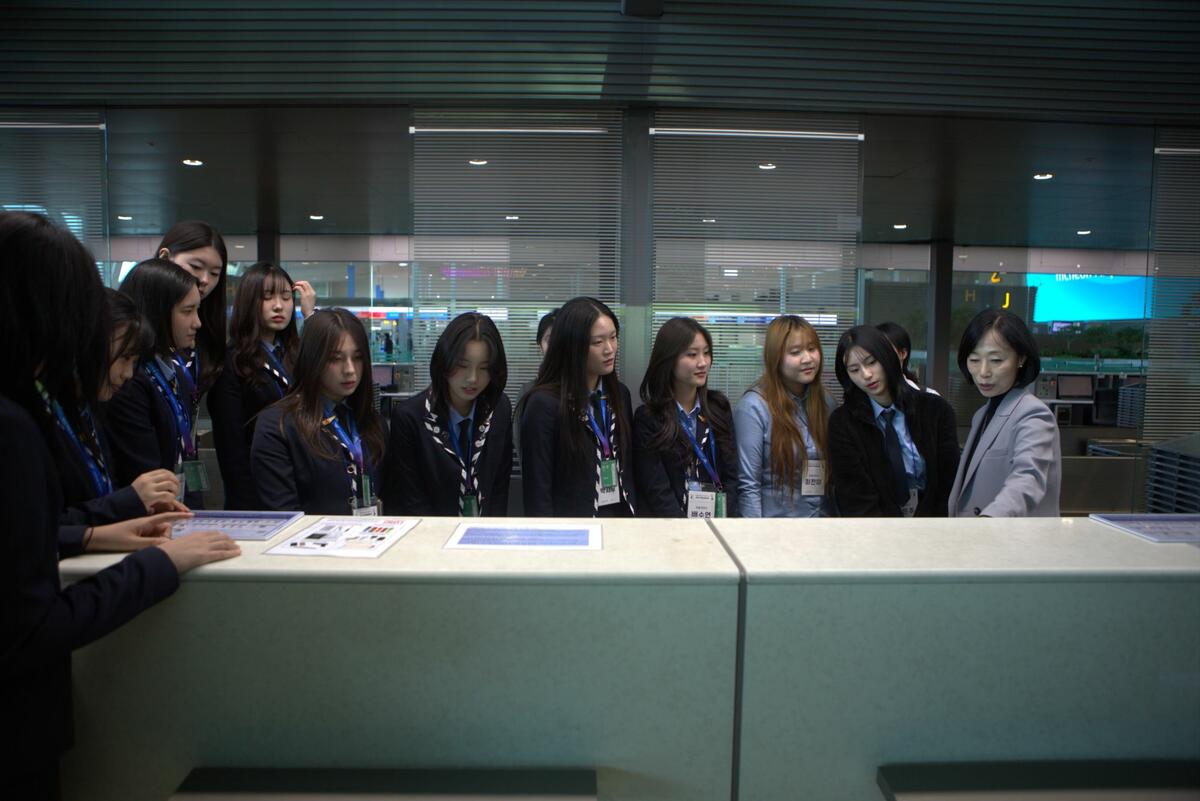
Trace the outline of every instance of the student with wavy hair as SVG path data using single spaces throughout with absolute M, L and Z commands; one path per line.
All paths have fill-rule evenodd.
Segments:
M 259 415 L 251 450 L 251 472 L 263 504 L 268 510 L 299 511 L 316 515 L 378 514 L 378 469 L 386 449 L 383 425 L 372 398 L 370 346 L 362 323 L 347 309 L 335 308 L 315 312 L 306 323 L 300 341 L 290 393 Z
M 556 316 L 547 350 L 534 388 L 527 397 L 521 423 L 522 478 L 525 515 L 535 516 L 632 517 L 636 501 L 631 443 L 630 392 L 617 378 L 616 361 L 619 344 L 619 324 L 611 308 L 595 298 L 577 297 L 563 305 Z
M 201 532 L 173 540 L 169 537 L 171 522 L 189 517 L 186 513 L 169 513 L 125 522 L 126 532 L 146 546 L 91 576 L 63 587 L 59 573 L 58 530 L 64 505 L 54 457 L 61 413 L 73 427 L 82 424 L 81 410 L 98 402 L 110 354 L 111 323 L 93 256 L 70 234 L 38 215 L 0 212 L 0 381 L 0 439 L 7 453 L 0 463 L 0 506 L 5 512 L 0 528 L 0 609 L 0 642 L 4 643 L 0 667 L 0 706 L 4 711 L 4 726 L 13 738 L 0 755 L 2 782 L 8 798 L 56 798 L 59 794 L 59 758 L 73 743 L 71 652 L 105 635 L 177 590 L 180 575 L 202 564 L 238 555 L 238 546 L 223 533 Z
M 833 490 L 840 515 L 862 517 L 944 517 L 959 456 L 955 416 L 950 404 L 939 396 L 909 387 L 892 340 L 875 327 L 863 325 L 849 329 L 840 338 L 835 359 L 836 376 L 844 391 L 844 403 L 833 412 L 829 424 L 829 445 Z
M 511 404 L 504 391 L 507 383 L 507 361 L 501 336 L 490 316 L 471 312 L 458 315 L 442 332 L 432 355 L 429 370 L 431 383 L 423 392 L 393 407 L 382 497 L 387 514 L 454 516 L 506 516 L 512 464 Z
M 224 483 L 226 510 L 256 510 L 264 508 L 250 472 L 250 453 L 257 417 L 265 408 L 284 397 L 290 389 L 299 341 L 294 311 L 294 282 L 285 270 L 271 262 L 259 262 L 249 268 L 241 278 L 235 296 L 231 324 L 231 340 L 224 367 L 209 393 L 208 402 L 217 457 Z
M 822 385 L 822 353 L 819 338 L 813 326 L 797 315 L 781 315 L 768 325 L 763 352 L 764 372 L 743 396 L 735 412 L 739 461 L 739 503 L 742 517 L 814 517 L 829 514 L 825 493 L 827 470 L 827 421 L 834 402 Z
M 114 456 L 114 474 L 118 484 L 130 484 L 143 473 L 164 468 L 182 477 L 187 507 L 201 509 L 203 492 L 208 489 L 208 477 L 198 453 L 195 430 L 201 395 L 200 378 L 188 356 L 193 351 L 201 324 L 199 316 L 200 295 L 196 278 L 175 264 L 161 259 L 149 259 L 138 264 L 121 284 L 121 291 L 128 295 L 147 319 L 154 334 L 154 350 L 142 358 L 132 379 L 125 383 L 109 403 L 105 414 Z
M 634 453 L 639 515 L 657 517 L 737 517 L 737 455 L 730 402 L 721 392 L 708 389 L 709 372 L 712 365 L 712 340 L 708 330 L 690 317 L 675 317 L 665 322 L 656 335 L 647 370 L 639 390 L 643 404 L 634 415 Z

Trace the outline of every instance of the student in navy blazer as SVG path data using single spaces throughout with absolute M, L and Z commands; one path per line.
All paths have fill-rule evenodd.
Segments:
M 258 415 L 266 408 L 284 397 L 290 388 L 299 340 L 295 316 L 294 283 L 286 271 L 270 262 L 259 262 L 248 269 L 239 283 L 233 306 L 230 346 L 226 354 L 225 367 L 217 378 L 208 396 L 208 408 L 212 422 L 214 443 L 224 486 L 225 508 L 229 510 L 259 510 L 264 508 L 250 470 L 250 453 Z M 313 309 L 307 308 L 304 316 L 310 316 Z
M 504 392 L 507 380 L 507 360 L 499 331 L 488 316 L 467 312 L 453 319 L 439 337 L 430 361 L 430 387 L 393 408 L 382 495 L 385 513 L 401 515 L 468 516 L 506 516 L 508 509 L 508 497 L 513 458 L 511 404 Z
M 894 345 L 883 332 L 872 326 L 856 326 L 845 332 L 839 340 L 835 360 L 836 375 L 844 391 L 844 403 L 833 412 L 829 422 L 829 448 L 833 488 L 839 515 L 851 517 L 946 517 L 947 499 L 959 459 L 955 416 L 951 405 L 939 396 L 910 388 Z
M 237 544 L 215 531 L 169 541 L 170 522 L 188 516 L 182 512 L 138 519 L 130 528 L 146 547 L 88 578 L 63 588 L 58 571 L 57 529 L 64 505 L 55 463 L 47 444 L 53 441 L 57 415 L 45 407 L 46 396 L 57 403 L 69 421 L 78 423 L 81 404 L 95 403 L 108 359 L 110 324 L 93 258 L 73 236 L 40 216 L 22 213 L 0 213 L 0 329 L 0 441 L 9 452 L 0 462 L 0 506 L 6 513 L 0 528 L 0 644 L 0 705 L 11 741 L 0 754 L 0 795 L 6 798 L 58 798 L 58 759 L 73 742 L 70 652 L 106 634 L 175 590 L 181 573 L 204 563 L 238 554 Z
M 711 516 L 737 517 L 738 460 L 730 403 L 723 394 L 706 387 L 712 361 L 712 343 L 710 333 L 691 317 L 674 317 L 658 330 L 639 392 L 643 403 L 633 415 L 635 470 L 640 516 L 664 517 Z M 720 508 L 697 510 L 688 507 L 691 490 L 724 494 Z
M 948 502 L 949 515 L 999 517 L 1058 516 L 1061 481 L 1061 445 L 1056 419 L 1047 406 L 1027 390 L 1040 373 L 1040 356 L 1036 342 L 1020 317 L 990 308 L 975 317 L 964 332 L 958 354 L 959 368 L 970 383 L 989 401 L 976 412 Z
M 114 458 L 113 472 L 118 484 L 131 484 L 140 474 L 159 469 L 180 473 L 186 462 L 199 462 L 195 429 L 199 408 L 201 389 L 196 337 L 201 325 L 199 314 L 200 294 L 196 279 L 182 268 L 161 258 L 141 261 L 123 282 L 120 290 L 131 297 L 154 330 L 154 352 L 142 359 L 133 378 L 124 384 L 108 405 L 105 416 Z M 190 508 L 202 508 L 202 487 L 185 487 L 184 503 Z
M 526 398 L 521 421 L 522 486 L 526 516 L 629 517 L 635 514 L 636 492 L 633 473 L 631 403 L 629 391 L 617 378 L 616 361 L 619 342 L 619 324 L 612 310 L 596 298 L 581 297 L 570 300 L 559 310 L 535 387 Z
M 251 473 L 266 509 L 280 511 L 300 511 L 316 515 L 378 514 L 379 470 L 385 448 L 383 425 L 372 398 L 370 348 L 362 323 L 349 310 L 337 308 L 315 312 L 307 322 L 302 334 L 290 393 L 259 415 L 251 451 Z

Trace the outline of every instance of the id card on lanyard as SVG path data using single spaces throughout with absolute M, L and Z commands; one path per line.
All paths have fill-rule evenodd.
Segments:
M 180 450 L 175 467 L 175 472 L 180 481 L 180 497 L 187 491 L 203 492 L 209 490 L 209 482 L 206 469 L 203 463 L 198 461 L 193 431 L 194 419 L 188 411 L 156 361 L 147 361 L 145 366 L 151 380 L 168 406 L 173 420 L 176 437 L 179 443 Z M 175 373 L 179 378 L 179 368 Z
M 331 411 L 323 421 L 332 431 L 339 444 L 349 458 L 347 469 L 352 493 L 348 500 L 354 516 L 377 516 L 379 511 L 373 496 L 370 479 L 366 469 L 361 440 L 352 414 L 347 416 L 349 431 L 342 425 L 335 411 Z M 358 485 L 361 477 L 361 493 Z
M 726 497 L 717 467 L 715 433 L 708 427 L 708 454 L 701 446 L 692 430 L 687 424 L 687 415 L 677 407 L 680 425 L 689 441 L 700 465 L 711 480 L 711 484 L 692 480 L 686 483 L 687 490 L 686 509 L 688 518 L 721 518 L 726 516 Z M 698 422 L 707 422 L 701 416 Z
M 589 402 L 587 409 L 587 416 L 591 427 L 601 447 L 599 506 L 606 506 L 619 503 L 621 499 L 619 485 L 618 465 L 607 434 L 610 421 L 604 394 L 602 392 L 599 399 L 601 414 L 601 420 L 605 426 L 603 430 L 597 421 Z
M 474 483 L 474 474 L 475 464 L 471 461 L 473 443 L 472 438 L 468 438 L 468 451 L 464 455 L 460 450 L 460 444 L 458 438 L 451 433 L 449 437 L 455 454 L 459 460 L 461 468 L 468 477 L 466 481 L 467 490 L 462 499 L 462 517 L 480 517 L 479 495 L 472 490 Z

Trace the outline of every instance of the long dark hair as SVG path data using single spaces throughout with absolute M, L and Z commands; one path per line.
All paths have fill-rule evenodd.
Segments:
M 113 340 L 109 365 L 124 356 L 134 355 L 143 358 L 152 353 L 155 340 L 155 334 L 150 324 L 133 299 L 123 292 L 105 287 L 104 293 L 111 318 L 111 327 Z M 118 335 L 120 340 L 115 340 Z
M 324 409 L 321 388 L 323 371 L 339 346 L 344 334 L 349 333 L 363 358 L 363 375 L 353 394 L 344 401 L 352 411 L 367 454 L 373 465 L 381 465 L 385 446 L 385 440 L 381 418 L 375 407 L 372 395 L 372 369 L 370 347 L 363 325 L 352 313 L 343 308 L 331 308 L 314 313 L 305 323 L 296 360 L 291 390 L 278 404 L 285 415 L 293 418 L 301 437 L 313 453 L 330 460 L 340 459 L 340 454 L 328 437 L 320 435 Z
M 835 361 L 835 371 L 837 379 L 844 391 L 844 399 L 847 404 L 870 404 L 867 394 L 854 383 L 848 373 L 845 362 L 850 351 L 857 347 L 862 349 L 876 360 L 885 371 L 886 384 L 894 404 L 903 412 L 909 412 L 912 390 L 904 380 L 900 361 L 891 341 L 884 333 L 870 325 L 860 325 L 852 328 L 843 333 L 837 346 Z
M 890 321 L 886 321 L 875 325 L 876 329 L 883 333 L 897 350 L 904 350 L 904 355 L 901 359 L 901 370 L 904 376 L 911 381 L 919 383 L 915 374 L 910 370 L 909 365 L 912 349 L 911 338 L 907 330 L 897 323 Z
M 182 301 L 192 289 L 198 288 L 198 280 L 185 269 L 168 260 L 153 258 L 138 263 L 121 284 L 120 290 L 130 298 L 149 322 L 154 338 L 154 353 L 167 359 L 174 345 L 172 330 L 172 314 L 175 306 Z
M 231 320 L 231 343 L 234 353 L 234 370 L 241 379 L 263 385 L 272 379 L 261 367 L 263 360 L 261 348 L 263 333 L 261 318 L 263 296 L 269 284 L 276 293 L 284 291 L 283 282 L 290 294 L 294 284 L 289 274 L 282 268 L 270 262 L 257 262 L 243 274 L 235 295 Z M 294 368 L 296 357 L 296 344 L 299 338 L 294 312 L 286 328 L 276 334 L 276 343 L 284 347 L 284 366 L 290 375 Z
M 611 318 L 619 338 L 620 325 L 617 317 L 607 305 L 594 297 L 576 297 L 559 308 L 551 333 L 548 349 L 539 369 L 534 391 L 544 390 L 554 393 L 559 398 L 559 431 L 556 460 L 560 470 L 591 471 L 590 463 L 577 457 L 581 453 L 591 453 L 593 449 L 587 429 L 579 423 L 580 417 L 586 414 L 590 393 L 587 383 L 587 364 L 592 326 L 602 315 Z M 614 365 L 614 370 L 600 380 L 618 425 L 617 440 L 619 456 L 623 464 L 630 456 L 628 426 L 620 423 L 624 409 L 617 371 Z
M 108 371 L 111 325 L 108 305 L 103 302 L 103 290 L 93 255 L 69 232 L 55 226 L 43 216 L 21 212 L 0 212 L 0 393 L 25 408 L 38 423 L 48 444 L 55 442 L 53 420 L 47 413 L 35 386 L 36 379 L 62 407 L 74 426 L 80 421 L 83 410 L 96 401 Z
M 645 374 L 639 392 L 641 398 L 662 426 L 647 444 L 653 450 L 675 449 L 681 453 L 690 453 L 691 447 L 685 438 L 678 422 L 673 392 L 674 370 L 679 358 L 689 349 L 697 334 L 703 337 L 711 354 L 713 341 L 706 328 L 690 317 L 674 317 L 665 322 L 656 335 Z M 697 390 L 701 416 L 710 424 L 722 453 L 731 454 L 735 452 L 731 422 L 725 409 L 710 405 L 707 383 Z
M 481 341 L 489 348 L 489 384 L 479 396 L 488 409 L 494 409 L 506 386 L 507 378 L 507 363 L 501 335 L 490 317 L 469 311 L 454 318 L 439 337 L 431 358 L 429 369 L 431 383 L 429 388 L 434 411 L 440 416 L 448 415 L 449 393 L 449 376 L 463 357 L 468 343 L 472 341 Z
M 159 244 L 156 254 L 160 254 L 164 249 L 173 257 L 181 253 L 212 246 L 220 256 L 222 268 L 216 285 L 208 296 L 202 299 L 199 310 L 202 326 L 197 335 L 197 348 L 201 354 L 201 385 L 207 387 L 222 368 L 226 349 L 226 294 L 228 263 L 227 248 L 222 236 L 214 227 L 200 220 L 187 220 L 176 223 L 168 230 Z

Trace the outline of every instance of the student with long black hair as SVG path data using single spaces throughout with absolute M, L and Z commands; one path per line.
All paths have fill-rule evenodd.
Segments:
M 176 500 L 180 484 L 172 471 L 158 469 L 139 475 L 131 485 L 123 487 L 115 484 L 111 471 L 113 460 L 101 422 L 91 405 L 78 394 L 74 401 L 79 415 L 73 420 L 61 404 L 47 394 L 42 395 L 45 405 L 56 421 L 54 452 L 65 508 L 60 529 L 60 557 L 65 558 L 83 552 L 85 539 L 89 551 L 124 551 L 146 546 L 146 539 L 130 535 L 126 528 L 108 525 L 141 517 L 149 513 L 189 510 Z M 112 332 L 107 369 L 98 389 L 98 402 L 108 401 L 132 375 L 141 356 L 152 348 L 153 335 L 146 320 L 129 297 L 115 290 L 104 289 Z
M 921 387 L 916 375 L 910 368 L 910 360 L 912 348 L 910 333 L 896 322 L 886 321 L 876 325 L 877 330 L 884 333 L 895 349 L 901 363 L 901 371 L 907 384 L 915 390 L 928 392 L 932 394 L 940 394 L 929 386 Z
M 7 798 L 58 798 L 58 760 L 73 742 L 70 652 L 101 637 L 176 590 L 180 574 L 205 563 L 237 555 L 239 546 L 222 533 L 208 532 L 168 540 L 170 522 L 187 517 L 186 513 L 170 513 L 128 522 L 134 534 L 151 544 L 90 577 L 63 587 L 58 570 L 58 526 L 64 503 L 52 451 L 56 446 L 57 411 L 47 408 L 46 397 L 59 407 L 71 425 L 82 427 L 81 407 L 97 403 L 108 362 L 111 328 L 94 259 L 70 233 L 55 227 L 43 217 L 24 213 L 0 213 L 0 350 L 0 439 L 8 453 L 0 462 L 0 552 L 0 644 L 0 703 L 10 744 L 0 754 L 0 795 Z
M 119 485 L 131 483 L 141 474 L 158 469 L 170 470 L 181 478 L 188 508 L 202 508 L 202 493 L 208 489 L 208 474 L 199 459 L 195 430 L 201 394 L 199 366 L 187 356 L 195 349 L 197 332 L 202 328 L 199 316 L 200 294 L 196 278 L 173 263 L 158 258 L 140 262 L 121 284 L 121 291 L 128 295 L 148 321 L 154 334 L 154 350 L 142 359 L 132 379 L 125 383 L 108 404 L 106 418 L 114 460 L 114 475 Z
M 507 362 L 500 334 L 491 318 L 474 312 L 458 315 L 440 335 L 429 365 L 431 384 L 423 392 L 393 407 L 383 497 L 386 514 L 454 516 L 506 516 L 512 464 L 511 404 L 504 392 L 507 380 Z
M 259 262 L 247 270 L 240 280 L 235 297 L 231 322 L 231 341 L 224 368 L 208 394 L 208 407 L 212 421 L 215 449 L 224 484 L 226 510 L 257 510 L 265 508 L 250 473 L 250 456 L 257 416 L 268 406 L 283 398 L 290 389 L 299 341 L 294 311 L 294 282 L 285 270 L 270 262 Z
M 939 396 L 911 388 L 906 381 L 899 357 L 890 339 L 875 327 L 863 325 L 848 329 L 839 340 L 834 368 L 844 391 L 844 404 L 834 411 L 829 422 L 829 443 L 834 495 L 840 515 L 863 517 L 946 517 L 947 503 L 959 457 L 955 416 L 951 405 Z
M 639 392 L 643 402 L 634 415 L 634 453 L 639 515 L 658 517 L 737 517 L 737 456 L 730 403 L 722 393 L 707 388 L 712 359 L 712 340 L 708 330 L 690 317 L 674 317 L 658 330 Z
M 536 516 L 614 517 L 634 515 L 636 505 L 631 443 L 630 393 L 617 377 L 616 360 L 619 343 L 619 324 L 612 310 L 596 298 L 578 297 L 563 305 L 557 314 L 546 354 L 539 371 L 536 385 L 527 398 L 521 422 L 522 479 L 525 515 Z
M 763 353 L 764 372 L 742 397 L 735 412 L 740 484 L 739 506 L 743 517 L 818 517 L 830 513 L 826 495 L 827 473 L 827 420 L 834 400 L 822 385 L 823 354 L 816 329 L 802 317 L 782 314 L 767 325 Z
M 259 415 L 251 450 L 251 474 L 266 509 L 326 515 L 378 514 L 378 472 L 385 450 L 384 426 L 372 400 L 370 346 L 362 323 L 347 309 L 337 308 L 315 312 L 306 323 L 301 337 L 289 394 Z

